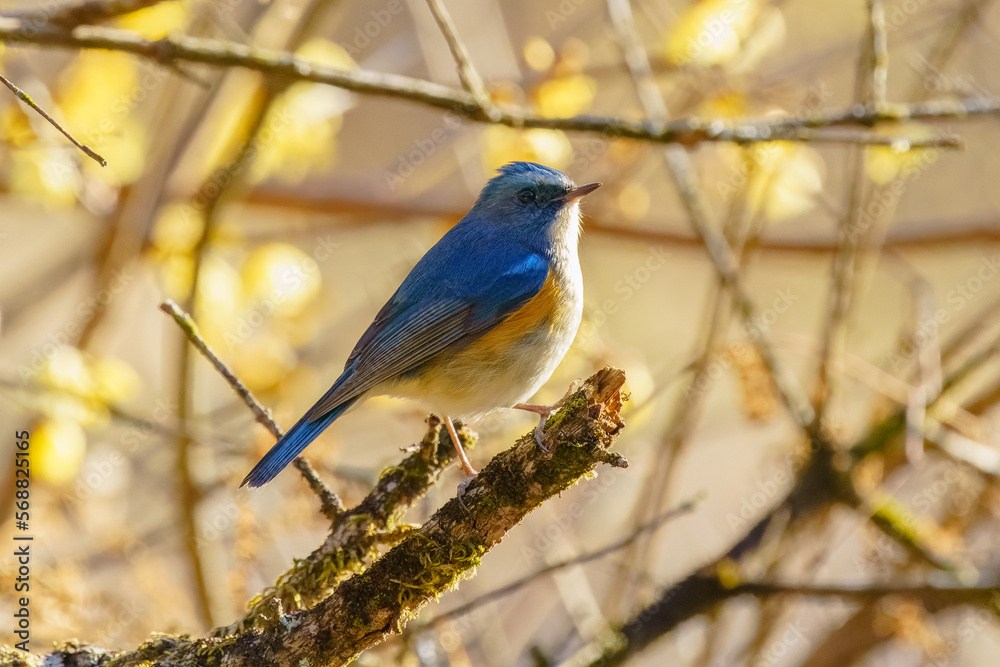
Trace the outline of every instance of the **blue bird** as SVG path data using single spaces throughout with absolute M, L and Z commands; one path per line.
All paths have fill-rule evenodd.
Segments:
M 583 286 L 577 248 L 580 229 L 579 199 L 602 185 L 596 182 L 578 187 L 561 171 L 530 162 L 507 163 L 485 186 L 469 213 L 425 254 L 376 316 L 349 356 L 342 375 L 256 465 L 242 483 L 256 488 L 269 482 L 337 418 L 368 396 L 387 395 L 415 398 L 443 416 L 464 472 L 470 477 L 477 475 L 462 449 L 451 418 L 475 419 L 500 408 L 519 408 L 541 416 L 535 432 L 538 445 L 544 421 L 558 406 L 524 404 L 552 374 L 575 338 L 582 316 Z

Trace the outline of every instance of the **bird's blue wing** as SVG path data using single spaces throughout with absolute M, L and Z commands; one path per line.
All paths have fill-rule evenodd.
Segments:
M 539 254 L 505 245 L 469 243 L 468 239 L 451 239 L 447 237 L 428 252 L 382 309 L 350 355 L 343 375 L 306 415 L 308 421 L 319 420 L 343 403 L 356 398 L 378 384 L 412 370 L 459 340 L 491 329 L 537 294 L 547 278 L 549 267 L 547 259 Z M 451 232 L 463 232 L 456 226 Z

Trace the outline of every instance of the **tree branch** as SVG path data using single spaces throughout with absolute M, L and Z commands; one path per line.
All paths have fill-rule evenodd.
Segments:
M 252 600 L 247 615 L 235 624 L 213 631 L 213 636 L 222 637 L 265 625 L 279 608 L 285 613 L 311 607 L 331 593 L 336 585 L 348 576 L 362 571 L 376 558 L 378 547 L 393 546 L 404 538 L 413 527 L 400 523 L 404 514 L 420 500 L 440 478 L 441 474 L 454 462 L 455 450 L 439 419 L 432 415 L 428 420 L 429 428 L 422 441 L 406 450 L 411 453 L 400 464 L 384 470 L 376 486 L 359 505 L 336 516 L 326 541 L 307 558 L 295 561 L 293 567 L 280 576 L 275 584 Z M 458 431 L 465 449 L 473 448 L 477 438 L 460 426 Z
M 807 133 L 802 130 L 838 127 L 867 127 L 911 121 L 950 120 L 1000 113 L 1000 101 L 990 98 L 937 101 L 906 105 L 888 105 L 883 110 L 852 106 L 796 117 L 749 118 L 730 120 L 687 118 L 654 125 L 649 122 L 592 116 L 545 118 L 517 105 L 504 107 L 496 119 L 489 118 L 473 95 L 428 81 L 394 74 L 332 68 L 310 63 L 288 52 L 273 51 L 229 42 L 175 34 L 152 42 L 133 32 L 108 27 L 83 25 L 70 30 L 50 25 L 36 26 L 17 18 L 0 18 L 0 42 L 71 48 L 90 48 L 126 52 L 169 66 L 182 62 L 205 64 L 214 67 L 240 67 L 292 81 L 309 81 L 335 86 L 361 94 L 391 97 L 445 110 L 475 122 L 493 122 L 512 127 L 553 129 L 668 144 L 694 145 L 703 142 L 732 142 L 743 144 L 807 137 L 809 141 L 840 143 L 862 139 L 855 134 L 846 136 Z M 863 143 L 881 145 L 891 144 L 894 138 L 871 134 Z M 930 145 L 955 145 L 947 138 L 930 140 Z M 908 140 L 911 147 L 922 147 L 926 141 L 916 138 Z
M 427 4 L 447 43 L 457 66 L 458 73 L 464 89 L 474 97 L 483 113 L 492 121 L 497 121 L 500 117 L 500 111 L 494 105 L 478 72 L 472 64 L 466 47 L 459 37 L 455 25 L 441 0 L 427 0 Z
M 887 81 L 889 61 L 885 15 L 885 9 L 882 0 L 867 0 L 868 17 L 869 21 L 868 36 L 870 43 L 867 49 L 870 61 L 866 64 L 869 71 L 867 86 L 869 102 L 875 108 L 882 108 L 887 102 Z
M 12 91 L 16 97 L 33 109 L 43 118 L 65 136 L 72 144 L 78 148 L 85 154 L 100 164 L 102 167 L 107 166 L 107 160 L 91 148 L 77 140 L 74 136 L 43 109 L 26 93 L 2 75 L 0 75 L 0 83 L 2 83 Z

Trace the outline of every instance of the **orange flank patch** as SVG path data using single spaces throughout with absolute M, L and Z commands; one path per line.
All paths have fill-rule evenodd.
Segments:
M 550 271 L 545 282 L 537 294 L 518 310 L 509 315 L 504 321 L 469 345 L 467 353 L 495 356 L 503 354 L 520 339 L 534 330 L 546 319 L 554 315 L 560 294 L 559 288 Z

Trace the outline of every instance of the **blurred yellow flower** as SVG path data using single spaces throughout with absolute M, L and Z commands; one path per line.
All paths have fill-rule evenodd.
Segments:
M 250 171 L 249 180 L 255 183 L 272 176 L 291 182 L 302 180 L 310 172 L 330 166 L 336 154 L 336 137 L 342 125 L 342 116 L 353 104 L 353 96 L 348 92 L 334 87 L 298 81 L 274 100 L 267 112 L 257 142 L 257 152 Z M 349 54 L 338 44 L 322 39 L 312 39 L 296 51 L 297 55 L 311 63 L 344 69 L 356 68 L 356 64 Z
M 78 139 L 108 159 L 108 166 L 103 168 L 89 160 L 83 161 L 89 175 L 101 179 L 115 188 L 135 181 L 142 173 L 148 152 L 148 134 L 145 125 L 131 116 L 132 108 L 149 93 L 143 86 L 153 85 L 157 79 L 140 80 L 137 64 L 129 54 L 102 51 L 85 51 L 78 56 L 69 70 L 63 77 L 57 99 L 67 127 Z
M 242 380 L 252 391 L 262 391 L 271 389 L 280 382 L 297 366 L 297 355 L 286 339 L 266 329 L 258 329 L 234 347 L 233 369 Z
M 550 43 L 542 37 L 534 36 L 528 39 L 525 43 L 522 51 L 525 62 L 532 69 L 536 71 L 546 71 L 551 67 L 555 61 L 555 53 Z
M 64 409 L 70 401 L 78 403 L 84 412 L 93 410 L 98 412 L 85 418 L 77 409 L 72 410 L 79 420 L 88 423 L 101 421 L 106 417 L 104 406 L 130 400 L 141 386 L 139 376 L 129 363 L 117 358 L 92 355 L 70 345 L 61 345 L 48 353 L 37 377 L 37 382 L 43 387 L 54 390 L 53 396 Z M 49 410 L 43 406 L 43 410 L 52 414 L 59 414 L 59 410 Z
M 768 220 L 779 221 L 794 217 L 809 211 L 815 206 L 817 195 L 822 191 L 825 166 L 821 156 L 811 147 L 790 142 L 767 142 L 754 146 L 749 153 L 751 157 L 750 174 L 747 186 L 747 204 L 751 213 L 762 213 Z
M 747 99 L 744 93 L 731 90 L 726 90 L 703 101 L 699 106 L 699 115 L 706 118 L 738 118 L 747 115 Z
M 62 486 L 74 479 L 84 458 L 86 451 L 86 435 L 78 423 L 68 419 L 46 417 L 41 419 L 32 432 L 31 444 L 32 462 L 31 469 L 32 475 L 53 485 Z
M 561 118 L 575 116 L 587 110 L 592 103 L 596 93 L 597 83 L 592 77 L 581 74 L 574 74 L 548 80 L 540 84 L 533 92 L 534 101 L 540 115 L 553 118 Z
M 49 416 L 72 420 L 85 427 L 101 427 L 109 420 L 108 403 L 116 398 L 110 387 L 103 387 L 97 375 L 102 372 L 102 367 L 94 357 L 70 345 L 62 345 L 54 348 L 47 348 L 43 363 L 34 379 L 41 388 L 49 390 L 34 397 L 32 404 L 33 408 Z M 129 371 L 119 370 L 121 376 Z M 127 390 L 131 396 L 132 390 Z
M 692 3 L 664 37 L 664 50 L 667 60 L 677 65 L 688 65 L 705 66 L 726 64 L 738 55 L 754 23 L 760 8 L 757 0 L 703 0 Z
M 107 166 L 102 167 L 93 160 L 83 160 L 84 167 L 90 175 L 100 178 L 113 187 L 119 187 L 133 182 L 141 176 L 148 153 L 148 133 L 145 125 L 131 116 L 122 120 L 114 132 L 103 133 L 89 145 L 107 160 Z
M 573 158 L 573 149 L 569 140 L 563 132 L 557 130 L 535 129 L 523 130 L 492 124 L 483 131 L 485 146 L 483 154 L 485 171 L 489 173 L 510 161 L 531 161 L 545 164 L 557 169 L 564 169 Z
M 85 360 L 84 353 L 74 346 L 64 345 L 59 347 L 50 354 L 38 377 L 40 383 L 51 388 L 64 390 L 81 397 L 87 397 L 92 395 L 93 381 L 90 370 Z
M 240 270 L 240 275 L 245 296 L 252 302 L 247 305 L 250 309 L 267 310 L 266 315 L 273 314 L 282 317 L 294 317 L 314 302 L 321 290 L 321 279 L 319 269 L 314 259 L 295 246 L 284 243 L 268 243 L 255 249 L 246 257 Z
M 68 129 L 84 143 L 92 143 L 102 134 L 113 132 L 121 121 L 129 114 L 134 91 L 139 87 L 139 76 L 135 60 L 129 54 L 107 51 L 94 50 L 81 52 L 61 78 L 57 101 Z
M 194 260 L 191 255 L 181 254 L 171 254 L 161 259 L 161 274 L 163 278 L 163 287 L 165 295 L 176 300 L 186 300 L 190 294 L 194 275 Z
M 118 25 L 122 28 L 135 31 L 147 39 L 152 40 L 160 39 L 174 32 L 183 31 L 189 24 L 189 3 L 185 0 L 169 0 L 160 2 L 150 7 L 125 14 L 118 19 Z
M 165 253 L 189 253 L 194 249 L 201 238 L 204 230 L 204 216 L 190 205 L 178 203 L 174 203 L 165 207 L 156 221 L 152 230 L 151 236 L 153 244 L 161 251 Z
M 221 347 L 229 345 L 227 337 L 238 317 L 244 297 L 242 285 L 239 274 L 229 263 L 216 253 L 207 252 L 200 267 L 195 312 L 203 336 L 214 346 Z
M 22 105 L 18 103 L 8 103 L 0 112 L 0 135 L 13 146 L 20 147 L 31 143 L 36 139 L 36 135 Z
M 65 146 L 44 146 L 38 145 L 10 151 L 10 168 L 8 184 L 11 192 L 39 201 L 47 206 L 58 207 L 74 207 L 82 185 L 81 175 L 77 164 Z
M 865 149 L 865 172 L 875 184 L 884 185 L 894 180 L 905 170 L 904 176 L 909 176 L 912 166 L 921 164 L 933 149 L 923 148 L 912 149 L 910 140 L 927 140 L 938 136 L 930 126 L 919 124 L 909 124 L 878 130 L 881 135 L 895 138 L 890 146 L 870 146 Z
M 131 365 L 120 359 L 113 357 L 94 357 L 90 363 L 90 368 L 95 396 L 107 404 L 117 404 L 129 401 L 138 393 L 141 383 L 139 375 Z

